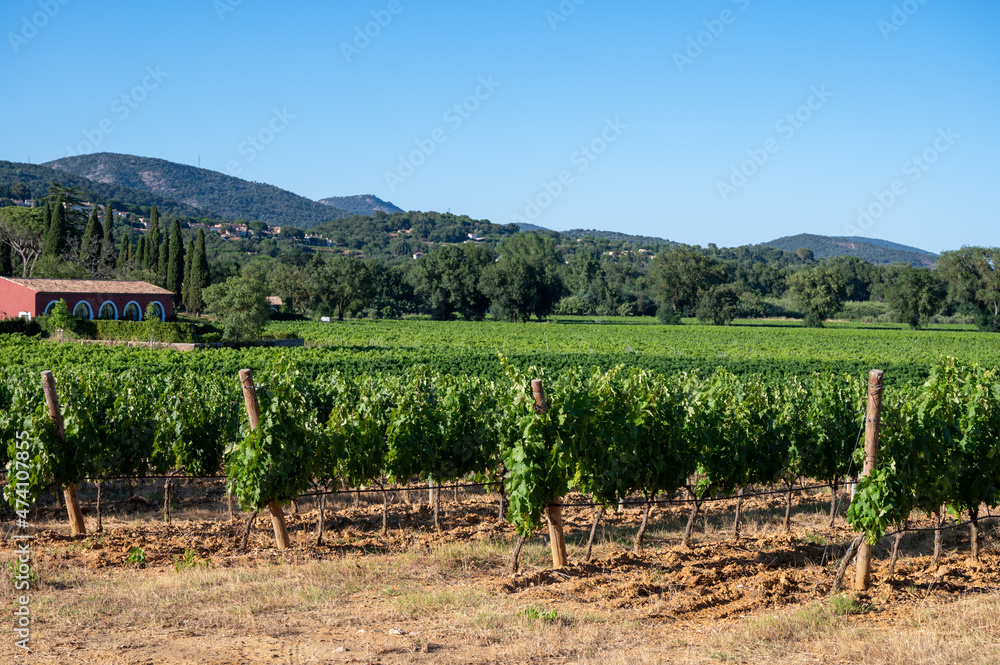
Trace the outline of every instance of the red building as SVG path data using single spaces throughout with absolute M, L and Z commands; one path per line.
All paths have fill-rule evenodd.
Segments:
M 164 320 L 173 316 L 173 292 L 145 282 L 0 278 L 0 319 L 26 316 L 33 317 L 46 314 L 60 299 L 65 300 L 70 310 L 76 317 L 84 319 L 140 320 L 144 317 L 147 306 L 152 303 L 159 317 Z

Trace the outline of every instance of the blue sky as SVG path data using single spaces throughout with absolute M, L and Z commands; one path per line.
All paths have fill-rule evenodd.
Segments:
M 694 244 L 738 245 L 801 232 L 879 237 L 938 251 L 967 244 L 1000 245 L 997 214 L 1000 144 L 1000 4 L 986 0 L 842 0 L 836 3 L 748 0 L 655 3 L 626 0 L 555 0 L 460 3 L 429 0 L 368 0 L 346 3 L 186 0 L 158 3 L 86 0 L 5 0 L 0 9 L 0 72 L 8 86 L 0 111 L 3 129 L 0 159 L 40 163 L 80 152 L 117 152 L 164 158 L 270 183 L 311 198 L 371 193 L 407 209 L 450 211 L 500 222 L 527 221 L 553 229 L 596 228 L 659 236 Z

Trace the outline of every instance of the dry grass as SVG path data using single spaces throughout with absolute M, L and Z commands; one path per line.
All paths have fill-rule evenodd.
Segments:
M 578 587 L 579 596 L 544 583 L 514 592 L 501 590 L 498 576 L 510 555 L 510 536 L 470 540 L 428 539 L 425 527 L 414 526 L 401 548 L 352 547 L 352 536 L 330 531 L 335 550 L 299 549 L 282 557 L 264 549 L 247 557 L 217 556 L 207 565 L 134 569 L 116 565 L 95 568 L 82 543 L 55 542 L 36 564 L 40 583 L 32 604 L 40 662 L 99 661 L 105 664 L 279 662 L 438 662 L 717 663 L 1000 663 L 1000 595 L 994 592 L 947 602 L 921 601 L 918 589 L 907 600 L 876 601 L 878 611 L 865 613 L 867 600 L 813 598 L 722 620 L 672 614 L 675 572 L 657 564 L 666 548 L 677 546 L 687 518 L 683 507 L 657 507 L 646 540 L 650 566 L 621 573 L 624 579 L 596 588 Z M 781 543 L 810 543 L 825 555 L 798 565 L 801 573 L 816 579 L 835 557 L 846 530 L 829 530 L 827 496 L 819 494 L 798 500 L 793 519 L 794 538 L 783 539 L 781 501 L 759 502 L 748 509 L 743 526 L 747 558 L 781 552 Z M 641 511 L 630 507 L 599 528 L 594 557 L 608 561 L 629 551 Z M 695 534 L 698 542 L 723 542 L 732 540 L 732 513 L 721 505 L 708 506 Z M 566 511 L 570 560 L 582 559 L 592 510 Z M 520 561 L 529 578 L 550 568 L 550 555 L 544 537 L 526 543 Z M 930 545 L 928 536 L 907 537 L 900 566 L 915 567 Z M 108 528 L 157 528 L 155 515 L 118 515 L 105 519 Z M 184 518 L 217 519 L 225 508 L 197 505 L 183 511 Z M 631 604 L 616 605 L 627 585 L 654 590 Z M 998 535 L 994 524 L 983 546 L 995 549 Z M 968 546 L 952 537 L 945 554 Z M 11 653 L 9 644 L 0 642 L 0 663 Z M 457 524 L 464 508 L 447 515 L 448 523 Z M 13 591 L 7 586 L 0 600 L 7 603 Z

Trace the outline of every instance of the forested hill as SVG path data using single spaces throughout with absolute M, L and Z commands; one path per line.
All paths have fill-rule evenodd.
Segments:
M 202 218 L 216 216 L 167 196 L 146 190 L 138 190 L 112 183 L 97 182 L 66 172 L 39 165 L 0 161 L 0 187 L 4 188 L 4 193 L 14 199 L 41 199 L 47 195 L 50 184 L 55 182 L 67 188 L 79 188 L 81 200 L 110 202 L 113 208 L 120 211 L 143 214 L 142 208 L 148 208 L 153 205 L 157 206 L 161 214 L 179 217 Z
M 271 185 L 247 181 L 218 172 L 175 163 L 159 159 L 109 153 L 97 153 L 59 159 L 44 165 L 98 182 L 150 192 L 177 200 L 215 215 L 236 219 L 259 220 L 274 226 L 289 225 L 307 228 L 338 218 L 348 216 L 346 212 L 295 194 Z
M 617 243 L 628 243 L 638 246 L 661 246 L 672 247 L 680 244 L 663 238 L 630 234 L 618 232 L 586 229 L 572 229 L 567 231 L 551 232 L 558 233 L 563 239 L 602 238 Z M 538 232 L 546 232 L 543 228 Z
M 404 212 L 403 210 L 390 202 L 384 201 L 372 195 L 358 195 L 343 197 L 331 197 L 319 200 L 319 202 L 350 214 L 372 216 L 377 212 L 391 213 Z
M 808 234 L 800 234 L 777 239 L 761 244 L 789 252 L 794 252 L 800 249 L 807 249 L 811 251 L 815 259 L 820 260 L 840 256 L 853 256 L 877 265 L 886 265 L 900 262 L 926 268 L 932 267 L 938 259 L 938 255 L 916 248 L 876 239 L 860 238 L 831 237 Z
M 427 244 L 462 243 L 473 237 L 496 242 L 507 236 L 516 235 L 519 229 L 516 224 L 498 225 L 485 220 L 477 220 L 448 213 L 426 212 L 401 212 L 390 214 L 379 212 L 372 216 L 357 215 L 321 224 L 309 231 L 331 238 L 336 245 L 364 251 L 371 256 L 386 250 L 393 256 L 405 256 L 429 250 Z

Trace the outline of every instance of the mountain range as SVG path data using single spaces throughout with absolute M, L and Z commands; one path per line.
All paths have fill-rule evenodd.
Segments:
M 371 195 L 331 197 L 315 201 L 271 185 L 249 181 L 214 171 L 154 158 L 108 153 L 96 153 L 63 158 L 39 165 L 0 161 L 0 186 L 21 183 L 38 195 L 52 182 L 78 188 L 84 197 L 99 201 L 110 201 L 115 208 L 135 212 L 156 204 L 162 214 L 190 218 L 259 220 L 275 226 L 286 224 L 306 229 L 322 224 L 328 229 L 335 220 L 404 212 L 400 207 Z M 924 250 L 883 240 L 857 237 L 831 237 L 809 234 L 801 234 L 776 239 L 761 244 L 790 252 L 807 248 L 817 260 L 845 255 L 854 256 L 878 264 L 905 262 L 922 267 L 933 267 L 939 255 Z M 569 238 L 599 237 L 641 245 L 677 245 L 666 239 L 606 231 L 576 229 L 558 233 Z M 550 231 L 542 227 L 522 223 L 521 231 Z
M 383 212 L 390 214 L 397 212 L 404 212 L 402 209 L 389 202 L 384 201 L 372 195 L 358 195 L 346 197 L 333 197 L 322 199 L 318 202 L 338 210 L 354 215 L 362 215 L 371 216 L 376 212 Z
M 794 252 L 799 249 L 808 249 L 816 259 L 825 259 L 837 256 L 854 256 L 877 265 L 885 265 L 898 262 L 909 263 L 917 267 L 932 268 L 940 256 L 928 251 L 883 240 L 859 237 L 832 237 L 809 234 L 801 234 L 779 238 L 761 244 L 785 251 Z
M 102 183 L 158 194 L 223 217 L 238 219 L 260 220 L 270 225 L 290 224 L 304 229 L 333 219 L 348 216 L 348 212 L 292 193 L 274 186 L 245 180 L 217 172 L 159 159 L 109 153 L 96 153 L 65 158 L 48 162 L 44 166 Z

